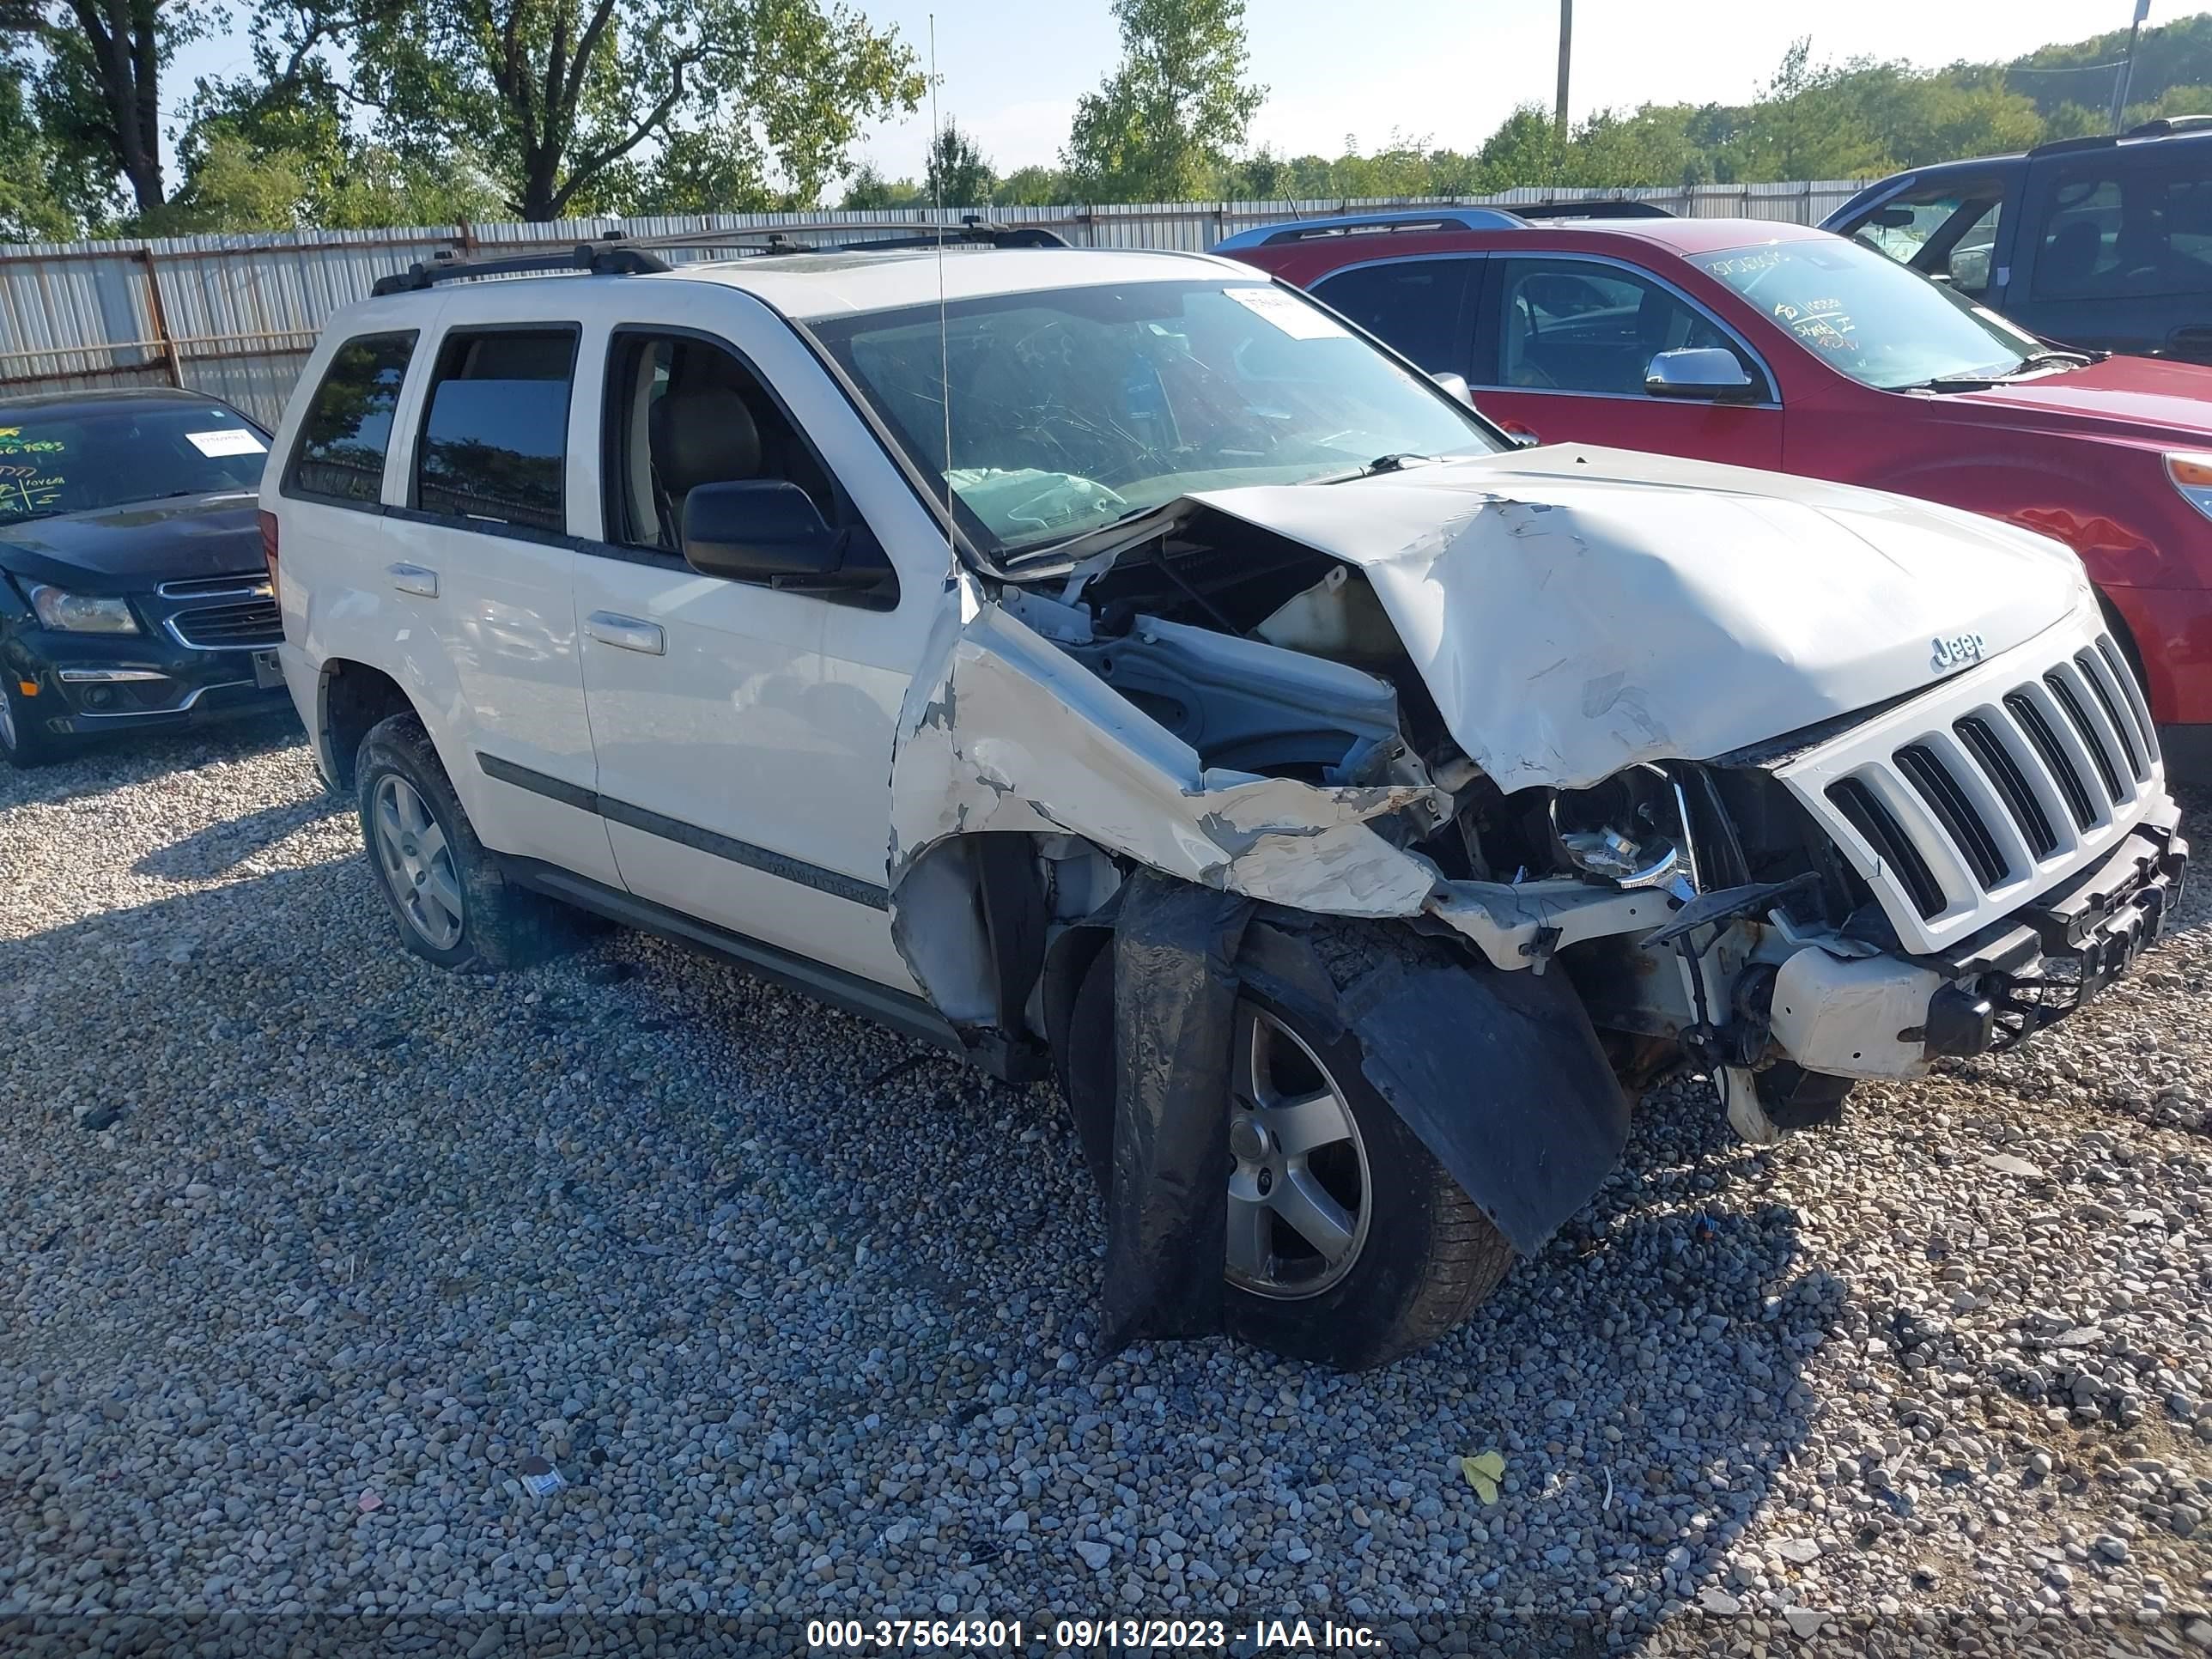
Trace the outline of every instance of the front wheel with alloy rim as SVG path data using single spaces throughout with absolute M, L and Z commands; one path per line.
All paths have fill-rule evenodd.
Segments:
M 424 728 L 412 714 L 392 716 L 372 728 L 361 743 L 356 763 L 357 797 L 365 846 L 380 890 L 392 911 L 406 949 L 441 966 L 456 969 L 515 968 L 544 959 L 574 943 L 577 933 L 564 907 L 511 883 L 477 836 Z
M 65 750 L 64 744 L 47 731 L 33 713 L 29 700 L 21 696 L 13 683 L 0 683 L 0 757 L 14 766 L 25 769 L 47 764 L 62 757 Z
M 1228 1218 L 1224 1255 L 1225 1324 L 1231 1334 L 1279 1353 L 1355 1370 L 1382 1364 L 1436 1341 L 1462 1321 L 1503 1277 L 1513 1260 L 1510 1244 L 1366 1079 L 1356 1035 L 1331 1036 L 1248 989 L 1236 1005 L 1228 1099 Z M 1103 1186 L 1110 1164 L 1115 1079 L 1114 951 L 1109 942 L 1087 971 L 1070 1018 L 1065 1089 L 1093 1172 Z M 1332 923 L 1331 971 L 1354 970 L 1387 953 L 1426 950 L 1426 943 L 1381 927 Z

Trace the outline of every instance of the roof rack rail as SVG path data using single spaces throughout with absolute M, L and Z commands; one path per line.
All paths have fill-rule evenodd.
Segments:
M 893 249 L 939 240 L 1002 247 L 1065 247 L 1070 246 L 1059 234 L 1039 225 L 1008 225 L 969 214 L 955 225 L 894 220 L 792 224 L 726 230 L 667 233 L 623 240 L 621 246 L 640 248 L 714 247 L 757 242 L 768 244 L 768 252 L 870 251 Z M 875 234 L 883 240 L 836 243 L 833 249 L 793 244 L 793 237 L 844 236 L 858 233 Z
M 1646 219 L 1678 216 L 1670 210 L 1653 202 L 1632 198 L 1559 199 L 1515 204 L 1511 210 L 1524 220 L 1605 219 Z
M 2142 122 L 2127 130 L 2123 136 L 2131 137 L 2164 136 L 2192 131 L 2212 131 L 2212 114 L 2186 114 L 2157 117 Z
M 1498 207 L 1443 207 L 1381 210 L 1278 222 L 1237 233 L 1215 244 L 1214 251 L 1236 250 L 1358 234 L 1512 228 L 1523 226 L 1527 222 L 1517 213 Z
M 2054 141 L 2033 147 L 2027 154 L 2042 156 L 2113 148 L 2125 140 L 2163 137 L 2212 131 L 2212 114 L 2160 117 L 2146 120 L 2116 134 L 2094 135 Z
M 372 297 L 426 290 L 441 283 L 478 277 L 562 272 L 596 275 L 624 275 L 667 271 L 672 266 L 635 245 L 605 240 L 599 244 L 580 243 L 558 252 L 513 256 L 489 259 L 469 259 L 441 253 L 428 264 L 416 262 L 405 271 L 380 277 L 372 285 Z

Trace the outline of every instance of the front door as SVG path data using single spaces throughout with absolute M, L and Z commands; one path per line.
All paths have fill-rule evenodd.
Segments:
M 1477 332 L 1473 387 L 1479 409 L 1509 430 L 1532 434 L 1544 442 L 1576 441 L 1769 469 L 1781 465 L 1783 418 L 1771 376 L 1756 357 L 1703 309 L 1672 288 L 1610 260 L 1553 256 L 1494 259 Z M 1759 388 L 1755 402 L 1726 404 L 1652 397 L 1644 388 L 1652 357 L 1664 351 L 1711 346 L 1732 351 Z
M 2039 210 L 2033 235 L 2025 240 L 2008 300 L 2008 313 L 2045 339 L 2072 346 L 2212 363 L 2212 179 L 2203 163 L 2180 159 L 2164 166 L 2142 166 L 2136 156 L 2114 149 L 2047 162 L 2033 170 L 2028 195 Z M 2205 156 L 2208 148 L 2192 143 L 2175 157 Z
M 638 896 L 905 992 L 914 985 L 890 940 L 886 890 L 891 757 L 896 721 L 945 574 L 848 592 L 796 592 L 703 575 L 687 566 L 678 548 L 685 501 L 693 489 L 718 483 L 780 478 L 799 485 L 831 524 L 865 524 L 868 492 L 890 485 L 920 512 L 876 444 L 785 325 L 761 312 L 759 328 L 742 343 L 642 319 L 604 337 L 605 536 L 579 555 L 576 589 L 587 705 L 598 757 L 599 796 L 624 885 Z M 839 477 L 823 459 L 829 453 L 864 458 Z

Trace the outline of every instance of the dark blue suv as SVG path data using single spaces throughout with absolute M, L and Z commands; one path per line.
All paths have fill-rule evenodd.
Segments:
M 1854 237 L 1978 301 L 2044 338 L 2073 346 L 2212 364 L 2212 115 L 2154 120 L 2119 136 L 2058 141 L 2019 155 L 1936 164 L 1894 175 L 1862 191 L 1824 223 L 1823 228 Z

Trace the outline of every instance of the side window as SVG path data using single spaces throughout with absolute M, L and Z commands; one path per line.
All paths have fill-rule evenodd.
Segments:
M 1851 234 L 1856 240 L 1977 298 L 1988 289 L 2004 192 L 2002 179 L 1986 178 L 1963 181 L 1954 178 L 1902 192 L 1874 210 Z
M 807 493 L 825 521 L 836 526 L 850 519 L 821 461 L 779 405 L 738 357 L 712 342 L 690 336 L 622 331 L 613 341 L 609 373 L 605 521 L 608 538 L 617 544 L 679 556 L 684 505 L 691 490 L 703 484 L 762 479 L 789 481 Z
M 1460 369 L 1461 322 L 1467 296 L 1479 262 L 1468 258 L 1405 259 L 1358 267 L 1330 276 L 1314 286 L 1314 296 L 1431 372 Z
M 1686 301 L 1656 283 L 1622 270 L 1584 261 L 1518 258 L 1506 261 L 1499 315 L 1499 384 L 1507 386 L 1643 397 L 1649 362 L 1659 352 L 1681 349 L 1717 347 L 1742 354 L 1725 333 Z M 1746 361 L 1746 372 L 1763 380 L 1763 370 Z
M 2103 174 L 2078 171 L 2059 177 L 2046 195 L 2046 214 L 2033 283 L 2035 298 L 2143 297 L 2212 294 L 2212 181 L 2191 175 L 2135 170 Z
M 416 458 L 413 503 L 422 511 L 559 533 L 566 532 L 563 459 L 577 331 L 565 328 L 454 331 L 440 348 Z
M 322 497 L 342 502 L 376 505 L 380 501 L 393 415 L 417 336 L 411 331 L 360 337 L 344 343 L 334 355 L 304 418 L 284 485 L 285 493 Z

